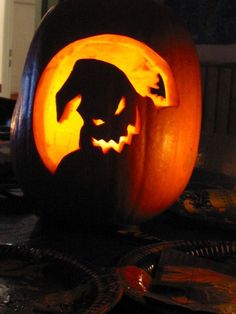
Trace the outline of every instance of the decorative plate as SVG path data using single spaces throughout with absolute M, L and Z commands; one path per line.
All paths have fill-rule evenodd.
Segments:
M 115 274 L 102 270 L 97 271 L 90 267 L 74 259 L 55 251 L 9 245 L 0 245 L 0 312 L 8 314 L 17 313 L 25 314 L 32 313 L 36 314 L 51 313 L 68 313 L 75 314 L 83 313 L 90 314 L 105 313 L 111 310 L 120 299 L 123 292 L 119 280 Z
M 232 229 L 236 227 L 236 190 L 232 189 L 228 189 L 221 187 L 201 187 L 203 188 L 190 189 L 185 191 L 180 198 L 177 204 L 171 210 L 178 214 L 182 215 L 189 218 L 203 221 L 207 223 L 214 224 Z
M 183 252 L 191 256 L 207 258 L 206 261 L 229 263 L 230 267 L 236 268 L 236 241 L 224 241 L 220 242 L 210 241 L 182 241 L 178 241 L 157 243 L 137 248 L 124 257 L 119 261 L 117 271 L 120 276 L 124 286 L 125 292 L 129 297 L 150 309 L 160 313 L 176 314 L 177 313 L 193 313 L 187 308 L 182 306 L 167 302 L 165 298 L 161 299 L 161 297 L 156 298 L 152 298 L 153 294 L 150 285 L 150 280 L 154 280 L 155 273 L 158 268 L 158 264 L 160 261 L 161 254 L 165 249 L 165 252 L 171 249 Z M 151 296 L 151 300 L 148 296 Z

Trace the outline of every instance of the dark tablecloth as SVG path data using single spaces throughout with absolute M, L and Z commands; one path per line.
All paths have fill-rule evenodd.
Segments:
M 178 203 L 154 219 L 139 226 L 134 226 L 118 230 L 115 228 L 104 226 L 91 227 L 78 225 L 78 229 L 72 229 L 45 223 L 41 218 L 34 213 L 33 206 L 24 197 L 12 176 L 6 176 L 1 180 L 0 189 L 0 243 L 6 243 L 35 246 L 42 248 L 48 248 L 61 251 L 67 254 L 72 254 L 83 261 L 91 263 L 97 267 L 115 269 L 119 260 L 132 250 L 140 246 L 160 241 L 185 240 L 235 240 L 236 228 L 236 223 L 229 226 L 221 221 L 213 222 L 182 215 L 178 211 Z M 215 184 L 224 183 L 224 185 L 231 188 L 234 184 L 234 180 L 230 178 L 215 175 L 204 172 L 195 172 L 190 183 L 191 185 L 202 183 Z M 112 313 L 153 313 L 124 295 L 122 299 L 112 311 Z

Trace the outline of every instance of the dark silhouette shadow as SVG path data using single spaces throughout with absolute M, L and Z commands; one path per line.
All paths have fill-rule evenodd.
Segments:
M 137 94 L 127 78 L 117 67 L 102 61 L 82 59 L 76 62 L 71 74 L 56 96 L 57 110 L 57 117 L 59 122 L 62 115 L 66 104 L 76 96 L 81 95 L 81 102 L 77 110 L 84 120 L 84 125 L 81 131 L 79 144 L 81 150 L 86 150 L 90 148 L 91 144 L 91 138 L 102 139 L 108 141 L 112 139 L 118 142 L 121 135 L 126 135 L 126 129 L 128 124 L 135 124 L 135 116 L 134 99 Z M 119 115 L 115 115 L 119 102 L 123 96 L 126 103 L 126 107 Z M 93 123 L 93 119 L 102 119 L 105 123 L 98 126 Z
M 79 144 L 80 149 L 65 156 L 59 165 L 54 177 L 54 188 L 58 197 L 57 202 L 53 205 L 57 204 L 57 211 L 65 211 L 69 215 L 73 212 L 84 221 L 86 216 L 90 211 L 89 217 L 94 219 L 94 223 L 99 222 L 99 219 L 106 220 L 106 216 L 112 216 L 111 213 L 115 200 L 114 192 L 116 183 L 112 181 L 114 171 L 119 171 L 115 169 L 117 162 L 117 158 L 121 159 L 127 148 L 126 144 L 123 151 L 120 155 L 112 149 L 106 154 L 103 153 L 100 147 L 94 147 L 92 143 L 92 138 L 108 141 L 112 139 L 118 142 L 121 135 L 127 135 L 127 124 L 135 125 L 136 116 L 135 101 L 139 96 L 125 75 L 119 69 L 112 65 L 101 61 L 84 59 L 86 60 L 80 60 L 76 63 L 70 76 L 56 96 L 57 110 L 57 118 L 60 122 L 65 107 L 68 102 L 78 95 L 82 98 L 77 110 L 85 122 L 81 130 Z M 116 112 L 121 98 L 125 99 L 125 106 L 118 115 Z M 99 125 L 95 125 L 94 121 L 99 119 L 105 122 Z M 105 215 L 100 215 L 102 210 Z

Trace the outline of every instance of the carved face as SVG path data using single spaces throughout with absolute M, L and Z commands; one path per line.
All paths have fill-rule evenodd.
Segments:
M 91 149 L 92 146 L 101 149 L 102 153 L 107 153 L 111 149 L 120 154 L 126 144 L 131 144 L 133 136 L 138 134 L 141 123 L 138 110 L 138 98 L 143 97 L 149 97 L 156 108 L 160 108 L 178 105 L 178 98 L 175 81 L 169 65 L 154 51 L 144 44 L 132 38 L 120 35 L 108 34 L 102 34 L 78 40 L 66 46 L 52 58 L 42 73 L 36 89 L 33 108 L 33 132 L 36 147 L 43 163 L 50 172 L 54 173 L 61 160 L 70 153 L 79 149 Z
M 79 145 L 80 149 L 87 150 L 96 147 L 100 148 L 103 153 L 108 153 L 111 148 L 120 154 L 125 144 L 131 144 L 133 135 L 139 134 L 140 125 L 139 112 L 135 102 L 139 96 L 125 75 L 116 67 L 108 63 L 100 61 L 84 59 L 77 61 L 69 77 L 56 96 L 57 110 L 57 119 L 61 124 L 67 117 L 65 109 L 68 103 L 72 103 L 74 98 L 77 103 L 77 111 L 81 116 L 84 123 L 81 129 L 79 139 L 80 137 Z

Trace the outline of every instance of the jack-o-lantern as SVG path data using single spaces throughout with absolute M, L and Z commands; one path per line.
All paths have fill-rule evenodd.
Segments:
M 12 121 L 12 147 L 15 170 L 21 186 L 28 197 L 38 201 L 40 210 L 45 214 L 63 217 L 77 217 L 76 222 L 139 222 L 157 215 L 173 203 L 183 191 L 191 175 L 197 152 L 200 129 L 201 95 L 200 89 L 199 66 L 194 47 L 188 34 L 168 10 L 151 1 L 110 0 L 95 3 L 91 0 L 70 0 L 58 5 L 45 16 L 32 42 L 25 65 L 22 81 L 22 87 Z

